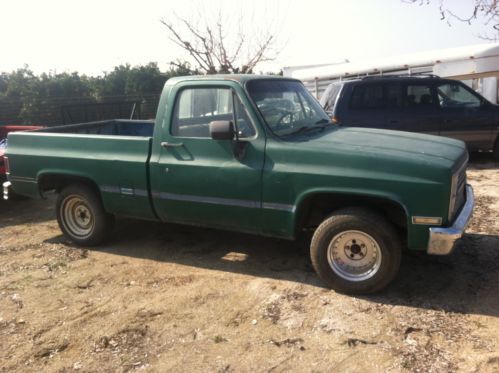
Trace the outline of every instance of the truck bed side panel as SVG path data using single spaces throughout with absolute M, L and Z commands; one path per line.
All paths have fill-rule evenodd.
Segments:
M 16 133 L 9 136 L 9 143 L 7 153 L 10 161 L 11 171 L 10 179 L 16 192 L 34 197 L 39 197 L 39 182 L 45 177 L 52 175 L 63 175 L 81 177 L 91 180 L 100 190 L 105 210 L 111 213 L 147 219 L 156 219 L 150 204 L 148 185 L 148 174 L 147 170 L 150 151 L 151 138 L 147 137 L 59 134 L 60 133 Z

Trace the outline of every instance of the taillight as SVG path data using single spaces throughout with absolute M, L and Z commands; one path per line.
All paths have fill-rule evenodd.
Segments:
M 332 117 L 332 123 L 337 124 L 339 123 L 337 122 L 339 122 L 337 117 Z
M 7 176 L 10 172 L 10 169 L 8 157 L 4 156 L 5 169 Z

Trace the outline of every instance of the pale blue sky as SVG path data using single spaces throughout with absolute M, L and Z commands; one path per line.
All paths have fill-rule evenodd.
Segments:
M 159 20 L 173 12 L 182 16 L 198 18 L 211 17 L 221 8 L 235 20 L 241 15 L 247 21 L 244 27 L 249 38 L 258 37 L 258 30 L 272 27 L 281 42 L 281 51 L 276 61 L 262 65 L 256 70 L 277 71 L 283 66 L 331 62 L 341 60 L 359 61 L 378 57 L 483 43 L 477 36 L 487 30 L 480 21 L 471 26 L 455 21 L 450 28 L 440 17 L 437 0 L 428 6 L 409 5 L 399 0 L 312 0 L 302 1 L 280 0 L 269 1 L 259 0 L 210 0 L 140 0 L 2 0 L 0 4 L 2 45 L 0 61 L 0 71 L 9 71 L 27 64 L 36 72 L 73 71 L 94 75 L 110 70 L 113 66 L 126 63 L 139 64 L 155 61 L 163 68 L 168 67 L 168 61 L 187 57 L 168 40 L 166 30 Z M 459 14 L 465 15 L 470 8 L 471 0 L 448 1 Z M 239 27 L 231 23 L 230 28 Z

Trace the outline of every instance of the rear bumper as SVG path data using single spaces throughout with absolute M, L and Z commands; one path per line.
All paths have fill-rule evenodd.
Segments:
M 8 201 L 9 193 L 11 193 L 11 182 L 7 181 L 2 184 L 3 186 L 3 199 Z
M 457 241 L 462 237 L 467 226 L 472 216 L 474 204 L 474 196 L 472 187 L 469 185 L 466 186 L 466 201 L 461 211 L 455 220 L 452 226 L 444 228 L 436 227 L 429 228 L 430 234 L 427 252 L 428 254 L 435 255 L 449 255 L 453 250 Z

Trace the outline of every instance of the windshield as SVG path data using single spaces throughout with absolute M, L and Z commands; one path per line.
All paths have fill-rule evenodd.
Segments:
M 249 94 L 263 116 L 266 122 L 270 128 L 276 135 L 281 136 L 297 133 L 309 128 L 322 128 L 326 125 L 330 125 L 330 120 L 328 116 L 321 107 L 319 103 L 314 99 L 301 83 L 295 81 L 277 80 L 256 80 L 248 83 L 248 88 Z

